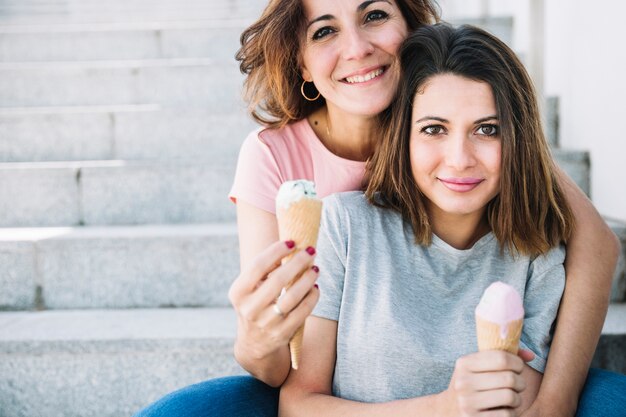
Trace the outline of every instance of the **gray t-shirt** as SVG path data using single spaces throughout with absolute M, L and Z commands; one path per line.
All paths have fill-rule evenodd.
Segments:
M 565 282 L 563 262 L 565 255 L 563 247 L 555 248 L 545 255 L 532 259 L 526 255 L 514 257 L 505 250 L 502 254 L 496 238 L 492 233 L 485 235 L 469 250 L 457 250 L 434 235 L 432 246 L 416 246 L 411 226 L 405 223 L 397 212 L 370 205 L 360 191 L 332 195 L 325 199 L 316 260 L 320 270 L 319 279 L 320 299 L 312 315 L 338 321 L 337 340 L 337 354 L 333 382 L 333 395 L 362 402 L 381 402 L 422 396 L 441 392 L 447 388 L 453 372 L 455 360 L 464 355 L 477 351 L 474 310 L 489 283 L 500 280 L 514 286 L 524 299 L 525 318 L 520 347 L 532 350 L 537 356 L 529 365 L 540 372 L 544 370 L 551 339 L 551 328 L 556 316 Z

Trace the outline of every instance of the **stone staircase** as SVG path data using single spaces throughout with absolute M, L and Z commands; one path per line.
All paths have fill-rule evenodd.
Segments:
M 255 125 L 247 118 L 240 96 L 241 76 L 233 58 L 241 30 L 260 13 L 264 0 L 245 0 L 224 2 L 191 0 L 6 0 L 0 4 L 0 289 L 0 417 L 96 416 L 125 417 L 169 391 L 205 379 L 243 372 L 231 357 L 236 320 L 225 293 L 239 270 L 234 207 L 227 199 L 240 143 Z M 626 321 L 624 259 L 615 280 L 612 305 L 595 363 L 625 372 Z M 555 149 L 560 164 L 589 192 L 589 154 Z M 626 226 L 616 222 L 613 226 L 626 245 Z M 506 39 L 506 24 L 494 19 L 498 33 Z

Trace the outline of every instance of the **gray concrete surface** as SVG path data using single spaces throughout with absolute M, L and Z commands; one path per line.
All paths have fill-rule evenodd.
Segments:
M 239 37 L 243 29 L 251 23 L 253 19 L 235 19 L 198 21 L 134 23 L 130 24 L 82 24 L 54 25 L 0 26 L 0 62 L 58 61 L 150 59 L 210 57 L 224 62 L 233 61 L 236 51 L 240 48 Z
M 238 272 L 238 244 L 235 224 L 203 224 L 199 225 L 163 226 L 0 229 L 0 280 L 3 290 L 0 294 L 0 309 L 8 310 L 102 308 L 214 307 L 228 306 L 227 291 Z
M 234 161 L 225 166 L 211 165 L 203 162 L 191 163 L 138 163 L 123 163 L 118 167 L 90 166 L 81 169 L 80 191 L 84 224 L 89 225 L 160 224 L 169 223 L 202 223 L 235 220 L 235 207 L 227 198 L 234 174 Z
M 552 154 L 557 163 L 588 196 L 592 197 L 592 192 L 590 184 L 590 179 L 591 165 L 589 152 L 580 150 L 562 149 L 556 148 L 552 150 Z
M 72 166 L 48 163 L 40 165 L 35 168 L 29 163 L 10 163 L 8 164 L 0 164 L 0 227 L 30 225 L 72 225 L 77 224 L 80 212 L 77 188 L 77 169 Z
M 53 107 L 39 108 L 0 109 L 0 162 L 76 161 L 118 159 L 131 160 L 201 160 L 210 165 L 236 160 L 240 145 L 249 132 L 258 127 L 244 111 L 224 113 L 211 108 L 165 109 L 157 105 L 139 105 L 133 106 Z
M 42 312 L 38 313 L 0 313 L 0 393 L 3 417 L 63 416 L 72 417 L 112 417 L 129 416 L 135 411 L 174 389 L 214 377 L 243 373 L 232 357 L 232 345 L 234 338 L 234 315 L 230 309 L 189 310 L 185 309 L 159 309 L 155 310 Z
M 200 19 L 226 19 L 236 17 L 258 16 L 263 8 L 267 4 L 265 0 L 230 0 L 221 2 L 193 0 L 110 0 L 106 2 L 90 0 L 4 0 L 0 5 L 0 23 L 13 24 L 59 24 L 109 22 L 139 22 L 193 20 Z
M 626 374 L 626 303 L 613 303 L 610 306 L 600 340 L 593 359 L 591 366 L 610 370 L 624 374 Z
M 93 61 L 30 63 L 0 63 L 0 107 L 58 106 L 106 105 L 137 104 L 161 104 L 169 106 L 213 106 L 224 111 L 234 111 L 245 108 L 240 96 L 240 90 L 243 79 L 235 62 L 223 62 L 210 58 L 192 58 L 194 59 L 158 60 Z
M 608 219 L 607 222 L 620 241 L 621 246 L 621 250 L 614 275 L 612 287 L 611 298 L 611 302 L 622 302 L 626 301 L 626 224 L 619 221 Z
M 234 155 L 233 160 L 210 164 L 202 161 L 190 162 L 95 161 L 84 162 L 7 163 L 0 166 L 0 227 L 103 225 L 159 224 L 164 223 L 202 223 L 234 220 L 236 210 L 227 197 L 235 170 Z

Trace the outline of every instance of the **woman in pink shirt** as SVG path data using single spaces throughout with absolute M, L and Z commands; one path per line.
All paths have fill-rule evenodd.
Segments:
M 241 271 L 228 293 L 239 319 L 234 355 L 244 369 L 266 385 L 251 378 L 214 380 L 182 390 L 160 401 L 139 415 L 197 415 L 190 408 L 228 415 L 275 415 L 279 387 L 285 380 L 291 368 L 287 341 L 311 312 L 319 296 L 315 283 L 314 247 L 299 253 L 282 267 L 279 260 L 292 251 L 292 242 L 279 242 L 273 199 L 282 181 L 303 178 L 315 181 L 319 196 L 361 188 L 366 161 L 372 154 L 378 138 L 379 114 L 389 106 L 399 81 L 397 48 L 411 30 L 439 19 L 435 4 L 429 0 L 272 0 L 259 19 L 241 34 L 242 47 L 236 56 L 246 77 L 245 88 L 252 116 L 264 126 L 249 135 L 242 147 L 230 197 L 237 205 Z M 575 215 L 575 231 L 567 248 L 566 272 L 567 282 L 547 369 L 537 399 L 524 416 L 570 416 L 574 413 L 602 327 L 619 247 L 616 238 L 587 198 L 562 171 L 559 179 Z M 221 395 L 231 403 L 233 398 L 248 398 L 249 405 L 226 409 L 222 405 L 207 405 Z M 307 273 L 277 302 L 281 288 L 304 268 Z M 600 378 L 600 383 L 588 383 L 584 391 L 589 395 L 607 379 Z

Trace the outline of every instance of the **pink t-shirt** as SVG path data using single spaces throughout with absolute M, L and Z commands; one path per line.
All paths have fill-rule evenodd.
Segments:
M 239 200 L 275 214 L 275 197 L 280 186 L 285 181 L 299 179 L 308 179 L 315 183 L 317 194 L 322 198 L 333 193 L 360 189 L 365 170 L 365 162 L 349 160 L 337 156 L 328 150 L 320 141 L 309 124 L 307 118 L 278 129 L 260 129 L 252 132 L 243 143 L 240 152 L 233 185 L 229 194 L 230 199 L 234 202 Z

